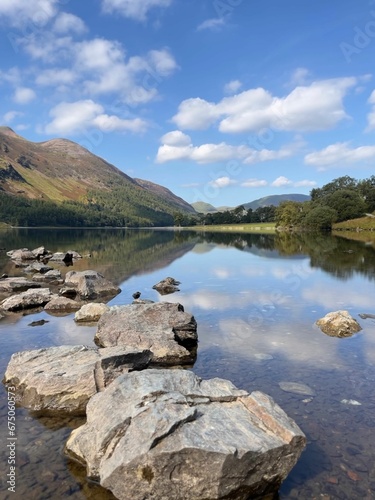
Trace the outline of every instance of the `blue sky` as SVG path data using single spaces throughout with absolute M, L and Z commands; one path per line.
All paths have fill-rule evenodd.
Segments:
M 364 178 L 374 174 L 375 154 L 374 134 L 375 128 L 375 1 L 325 0 L 137 0 L 0 0 L 0 123 L 9 126 L 29 140 L 39 142 L 58 137 L 68 138 L 81 144 L 130 175 L 162 184 L 189 202 L 202 200 L 217 206 L 234 206 L 266 195 L 290 192 L 309 193 L 311 189 L 342 175 Z

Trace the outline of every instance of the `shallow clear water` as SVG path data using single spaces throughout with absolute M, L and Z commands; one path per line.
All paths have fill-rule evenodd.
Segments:
M 0 233 L 0 274 L 22 274 L 13 268 L 5 252 L 13 248 L 45 246 L 53 251 L 75 250 L 91 256 L 61 271 L 95 269 L 120 285 L 122 292 L 108 304 L 126 304 L 132 302 L 132 293 L 139 290 L 143 298 L 179 302 L 197 318 L 199 339 L 198 358 L 193 370 L 203 378 L 226 377 L 241 389 L 266 391 L 293 418 L 306 434 L 308 441 L 306 450 L 280 490 L 280 499 L 330 498 L 344 500 L 375 498 L 375 449 L 374 442 L 375 420 L 375 320 L 358 318 L 359 313 L 375 314 L 375 251 L 371 242 L 357 242 L 331 236 L 323 237 L 280 235 L 202 235 L 164 231 L 82 230 L 25 230 Z M 65 441 L 72 429 L 83 422 L 76 419 L 36 419 L 19 407 L 16 412 L 17 438 L 16 494 L 7 493 L 6 477 L 9 467 L 6 461 L 9 453 L 4 444 L 8 438 L 6 392 L 0 387 L 0 434 L 3 445 L 0 451 L 0 469 L 3 498 L 52 499 L 108 499 L 113 497 L 98 486 L 86 481 L 84 470 L 66 460 L 63 451 Z M 14 314 L 0 320 L 0 370 L 3 374 L 12 353 L 20 350 L 65 344 L 92 344 L 96 327 L 76 326 L 72 314 L 58 318 L 43 311 L 26 315 Z M 328 312 L 346 308 L 360 323 L 363 330 L 351 338 L 341 339 L 326 336 L 313 323 Z M 162 298 L 151 287 L 166 275 L 181 280 L 180 292 Z M 316 394 L 312 398 L 282 391 L 279 382 L 306 383 Z M 27 326 L 40 318 L 49 322 L 39 327 Z M 343 404 L 342 400 L 354 400 L 361 404 Z

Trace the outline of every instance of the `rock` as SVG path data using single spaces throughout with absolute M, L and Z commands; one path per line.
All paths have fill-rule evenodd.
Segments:
M 52 270 L 53 270 L 53 268 L 47 265 L 43 264 L 39 262 L 34 262 L 25 268 L 25 272 L 29 273 L 34 272 L 44 274 Z
M 280 382 L 279 385 L 280 387 L 283 391 L 301 395 L 314 396 L 315 396 L 315 392 L 308 386 L 304 384 L 292 382 Z
M 162 302 L 150 304 L 135 304 L 111 307 L 110 311 L 104 314 L 99 321 L 96 335 L 94 341 L 99 347 L 122 346 L 129 346 L 139 349 L 149 349 L 153 352 L 152 364 L 165 365 L 192 364 L 196 359 L 197 325 L 193 316 L 185 312 L 182 304 Z
M 34 321 L 27 325 L 33 327 L 39 326 L 42 326 L 50 321 L 46 320 L 42 319 L 43 320 Z
M 298 427 L 270 397 L 260 392 L 249 393 L 237 389 L 231 382 L 217 378 L 203 381 L 190 371 L 161 369 L 129 373 L 118 378 L 104 391 L 94 396 L 87 405 L 87 423 L 72 432 L 65 449 L 69 455 L 87 466 L 87 474 L 122 500 L 165 499 L 236 499 L 259 498 L 277 492 L 282 482 L 297 461 L 306 443 L 306 438 Z
M 75 318 L 74 318 L 76 322 L 97 322 L 105 312 L 109 311 L 110 307 L 103 303 L 90 303 L 82 306 L 75 314 Z
M 82 300 L 90 300 L 97 299 L 101 297 L 114 297 L 122 290 L 108 280 L 104 278 L 104 276 L 95 271 L 89 270 L 80 272 L 71 271 L 66 274 L 64 288 L 60 292 L 61 295 L 65 295 L 71 293 L 75 293 L 79 295 Z
M 132 294 L 133 299 L 139 299 L 141 295 L 141 292 L 138 291 Z
M 1 306 L 4 310 L 13 311 L 32 308 L 41 306 L 45 306 L 52 298 L 57 297 L 47 288 L 42 288 L 38 289 L 31 289 L 21 293 L 17 295 L 14 295 L 6 299 L 1 302 Z
M 44 258 L 48 255 L 52 255 L 51 254 L 44 246 L 41 246 L 31 251 L 36 259 L 39 260 Z
M 66 312 L 77 311 L 81 306 L 81 304 L 75 301 L 68 298 L 64 297 L 55 296 L 52 300 L 47 303 L 44 308 L 48 312 Z
M 375 315 L 374 314 L 369 314 L 363 313 L 359 314 L 359 316 L 361 319 L 375 319 Z
M 176 286 L 180 284 L 180 282 L 175 280 L 174 278 L 168 277 L 153 286 L 152 288 L 158 291 L 161 295 L 165 295 L 173 293 L 180 290 L 180 289 Z
M 22 248 L 24 249 L 12 250 L 7 252 L 7 256 L 8 256 L 13 260 L 21 261 L 28 260 L 35 260 L 36 258 L 32 251 L 31 251 L 27 248 Z
M 54 252 L 50 258 L 51 262 L 52 261 L 68 263 L 69 262 L 70 263 L 74 260 L 79 259 L 83 258 L 82 257 L 78 252 L 70 250 L 66 251 L 68 252 Z
M 355 400 L 351 399 L 347 400 L 349 399 L 345 399 L 341 400 L 342 405 L 343 404 L 356 406 L 360 406 L 363 405 L 359 402 Z
M 35 274 L 32 278 L 33 281 L 42 282 L 49 282 L 57 280 L 61 280 L 61 272 L 58 270 L 50 270 L 43 274 Z
M 63 346 L 20 352 L 13 354 L 7 368 L 3 382 L 16 388 L 17 403 L 41 415 L 65 414 L 84 415 L 88 400 L 97 392 L 104 389 L 118 376 L 130 370 L 146 368 L 151 358 L 151 352 L 146 350 L 140 351 L 125 348 L 121 349 L 117 348 L 103 349 L 79 345 L 77 346 Z
M 147 299 L 136 299 L 134 300 L 133 300 L 132 304 L 151 304 L 155 303 L 154 301 Z
M 29 289 L 35 288 L 39 288 L 42 286 L 34 282 L 23 277 L 10 277 L 0 280 L 0 293 L 15 293 L 25 291 Z
M 358 322 L 350 315 L 348 311 L 344 310 L 340 310 L 338 311 L 329 313 L 324 317 L 318 320 L 316 323 L 323 332 L 324 333 L 330 336 L 339 337 L 341 338 L 350 336 L 358 332 L 362 329 Z

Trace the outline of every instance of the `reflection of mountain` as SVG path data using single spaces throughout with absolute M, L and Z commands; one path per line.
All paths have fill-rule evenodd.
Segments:
M 150 272 L 165 267 L 191 250 L 197 242 L 193 235 L 186 233 L 176 233 L 171 231 L 101 230 L 89 230 L 85 229 L 69 230 L 23 230 L 19 229 L 0 234 L 0 248 L 6 248 L 0 255 L 0 266 L 1 273 L 5 272 L 12 273 L 12 266 L 5 252 L 11 249 L 26 247 L 32 249 L 42 245 L 54 252 L 59 251 L 75 250 L 82 255 L 90 254 L 91 257 L 76 261 L 73 267 L 63 269 L 63 271 L 93 269 L 103 274 L 109 279 L 119 284 L 134 275 Z

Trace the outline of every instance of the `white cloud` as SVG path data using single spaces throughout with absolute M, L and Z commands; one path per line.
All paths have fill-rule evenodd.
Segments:
M 296 149 L 294 145 L 285 147 L 278 151 L 268 150 L 264 149 L 259 151 L 244 145 L 235 146 L 222 142 L 218 144 L 209 143 L 198 146 L 193 146 L 190 136 L 180 131 L 176 130 L 164 135 L 161 139 L 162 144 L 159 148 L 156 159 L 156 163 L 165 163 L 169 161 L 186 160 L 194 161 L 201 164 L 238 160 L 245 164 L 251 164 L 274 160 L 282 159 L 293 155 Z
M 103 0 L 102 3 L 104 12 L 111 13 L 117 12 L 121 14 L 126 17 L 134 19 L 140 21 L 145 21 L 148 13 L 152 8 L 159 7 L 159 8 L 164 7 L 165 8 L 171 5 L 173 0 Z
M 57 5 L 60 0 L 1 0 L 0 5 L 0 20 L 2 18 L 6 19 L 8 25 L 16 27 L 20 27 L 27 25 L 36 31 L 47 24 L 57 13 Z
M 3 122 L 7 124 L 12 122 L 13 121 L 19 116 L 23 116 L 23 114 L 22 112 L 14 111 L 10 111 L 3 115 Z
M 14 102 L 18 104 L 27 104 L 29 103 L 36 98 L 36 93 L 32 89 L 25 87 L 17 87 L 15 91 L 13 98 Z
M 276 187 L 283 187 L 288 186 L 292 184 L 292 181 L 287 178 L 283 176 L 280 176 L 272 182 L 271 186 Z
M 339 143 L 333 144 L 319 151 L 316 151 L 305 156 L 305 163 L 317 167 L 321 170 L 335 166 L 343 166 L 375 160 L 375 146 L 363 146 L 351 149 L 348 142 L 343 143 Z
M 200 98 L 191 98 L 181 102 L 177 114 L 171 119 L 180 129 L 191 129 L 196 130 L 205 129 L 219 121 L 219 131 L 226 133 L 240 133 L 250 131 L 257 131 L 269 127 L 276 130 L 291 131 L 304 131 L 325 130 L 333 127 L 347 116 L 343 104 L 343 100 L 349 90 L 357 84 L 358 80 L 354 77 L 317 81 L 307 86 L 298 86 L 285 97 L 276 97 L 263 88 L 251 89 L 230 97 L 226 97 L 216 104 Z
M 238 80 L 233 80 L 229 82 L 224 86 L 224 92 L 227 94 L 233 94 L 237 92 L 242 86 L 242 82 Z
M 254 188 L 263 187 L 268 185 L 268 181 L 264 180 L 252 178 L 241 183 L 242 188 L 243 187 L 250 188 Z
M 292 85 L 305 85 L 307 82 L 308 77 L 310 73 L 308 69 L 301 67 L 295 70 L 292 75 L 291 82 Z
M 75 72 L 69 69 L 49 69 L 43 71 L 39 73 L 36 79 L 36 85 L 47 86 L 69 85 L 75 82 L 78 76 Z
M 238 182 L 232 179 L 227 176 L 223 176 L 223 177 L 218 178 L 209 182 L 210 185 L 214 187 L 220 188 L 224 188 L 237 183 Z
M 218 30 L 222 28 L 226 23 L 224 18 L 222 17 L 219 17 L 215 18 L 211 18 L 206 20 L 199 25 L 198 24 L 197 30 L 199 31 L 207 29 L 210 30 Z
M 161 139 L 162 144 L 179 147 L 189 146 L 191 143 L 191 138 L 187 135 L 180 131 L 176 130 L 165 134 Z
M 62 102 L 51 110 L 50 113 L 52 120 L 45 128 L 45 132 L 49 134 L 59 134 L 63 135 L 76 133 L 88 128 L 98 128 L 104 132 L 113 131 L 120 131 L 143 132 L 147 126 L 146 122 L 138 118 L 131 120 L 125 120 L 118 117 L 105 114 L 103 106 L 91 100 L 83 100 L 71 103 Z
M 369 131 L 375 129 L 375 89 L 371 94 L 369 100 L 368 98 L 368 103 L 372 105 L 372 111 L 368 114 L 367 119 L 368 117 L 368 125 L 366 130 Z
M 60 34 L 64 34 L 72 32 L 77 34 L 81 34 L 87 32 L 87 28 L 83 20 L 77 16 L 69 13 L 61 12 L 57 17 L 54 23 L 53 30 L 56 33 Z

